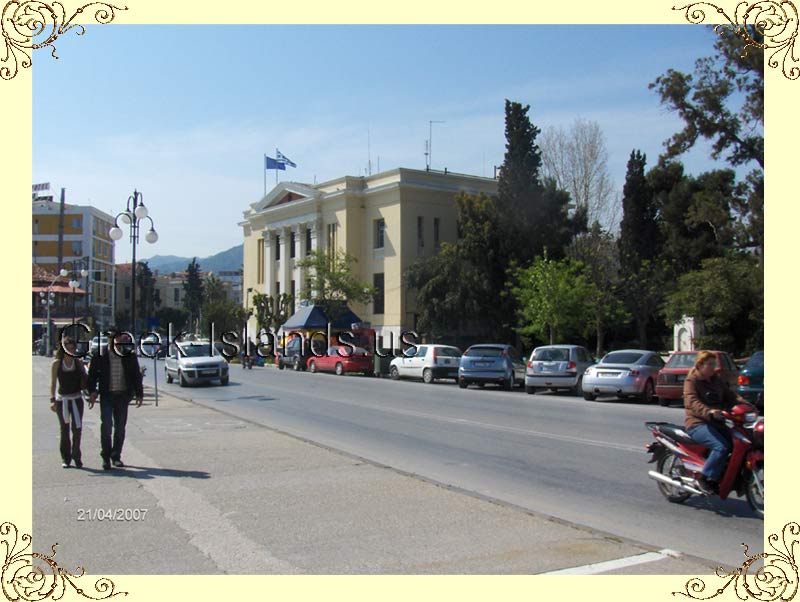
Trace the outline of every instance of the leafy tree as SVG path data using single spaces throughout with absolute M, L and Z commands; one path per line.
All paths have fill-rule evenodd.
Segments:
M 160 307 L 155 313 L 155 317 L 159 320 L 160 330 L 167 331 L 170 324 L 172 324 L 172 330 L 175 335 L 184 330 L 189 320 L 189 314 L 184 308 Z
M 183 302 L 184 308 L 188 311 L 190 318 L 190 326 L 197 330 L 198 323 L 203 302 L 203 282 L 200 273 L 200 266 L 195 256 L 187 267 L 187 274 L 183 286 L 185 293 Z
M 691 315 L 702 320 L 706 333 L 696 341 L 699 346 L 726 349 L 741 353 L 764 348 L 763 320 L 764 316 L 763 269 L 757 257 L 750 254 L 729 255 L 703 260 L 700 269 L 684 274 L 678 279 L 677 286 L 666 295 L 664 309 L 667 319 L 673 323 L 681 319 L 682 315 Z
M 590 284 L 581 272 L 581 266 L 568 259 L 557 261 L 551 260 L 546 254 L 542 257 L 536 258 L 529 268 L 519 268 L 514 272 L 516 283 L 511 292 L 517 300 L 519 307 L 519 331 L 523 334 L 549 339 L 550 344 L 558 343 L 568 334 L 583 331 L 587 316 L 586 300 L 590 297 Z
M 155 286 L 156 283 L 155 278 L 146 261 L 142 262 L 137 262 L 136 284 L 137 288 L 137 314 L 139 323 L 146 323 L 147 319 L 153 317 L 156 309 L 161 304 L 160 295 Z
M 578 235 L 568 249 L 567 256 L 577 263 L 583 265 L 583 273 L 589 285 L 588 294 L 586 300 L 596 339 L 595 355 L 601 356 L 604 349 L 605 336 L 608 329 L 626 322 L 630 317 L 619 296 L 619 288 L 621 284 L 618 247 L 613 236 L 602 228 L 596 220 L 587 233 Z
M 272 296 L 261 293 L 255 293 L 252 300 L 259 332 L 264 331 L 275 332 L 289 319 L 294 299 L 290 294 L 282 293 L 276 298 Z
M 365 304 L 371 301 L 376 291 L 372 285 L 361 281 L 353 274 L 353 264 L 358 261 L 355 257 L 337 248 L 336 250 L 313 251 L 304 258 L 296 262 L 296 266 L 306 271 L 306 287 L 300 293 L 300 299 L 311 301 L 321 307 L 331 321 L 335 321 L 343 312 L 346 305 L 352 303 L 360 303 Z
M 641 348 L 647 348 L 647 332 L 648 326 L 661 305 L 662 297 L 661 283 L 665 281 L 665 267 L 663 261 L 657 260 L 659 252 L 658 208 L 645 174 L 646 156 L 637 150 L 633 150 L 629 159 L 623 193 L 623 216 L 621 221 L 619 244 L 623 299 L 636 324 L 638 343 Z

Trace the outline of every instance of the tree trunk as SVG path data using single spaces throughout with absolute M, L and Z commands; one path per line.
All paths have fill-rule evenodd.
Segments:
M 604 328 L 602 322 L 598 320 L 596 326 L 596 348 L 595 355 L 598 359 L 601 356 L 603 347 L 604 333 Z

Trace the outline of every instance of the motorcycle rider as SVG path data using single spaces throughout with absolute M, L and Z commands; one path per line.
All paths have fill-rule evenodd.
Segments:
M 686 415 L 685 426 L 688 433 L 694 440 L 710 449 L 710 453 L 697 480 L 700 490 L 707 494 L 715 493 L 724 471 L 731 446 L 727 432 L 719 422 L 724 419 L 721 411 L 730 409 L 737 403 L 744 403 L 743 399 L 733 392 L 725 381 L 715 372 L 716 364 L 716 355 L 709 351 L 698 351 L 694 366 L 684 381 L 683 396 Z

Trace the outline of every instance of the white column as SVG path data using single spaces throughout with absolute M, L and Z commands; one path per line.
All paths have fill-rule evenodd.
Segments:
M 297 250 L 296 261 L 299 261 L 305 258 L 306 254 L 306 229 L 309 225 L 306 223 L 295 225 L 295 234 L 297 242 Z M 299 307 L 299 303 L 301 292 L 305 284 L 305 277 L 302 269 L 298 268 L 294 270 L 296 284 L 295 291 L 295 307 Z
M 264 290 L 267 295 L 274 296 L 275 270 L 275 265 L 273 253 L 274 236 L 272 230 L 264 230 L 260 244 L 264 245 L 263 255 L 264 259 L 264 271 L 263 275 L 264 283 Z
M 290 293 L 290 284 L 292 277 L 292 265 L 293 261 L 290 257 L 291 235 L 291 228 L 284 226 L 281 230 L 281 267 L 280 271 L 281 275 L 281 293 Z

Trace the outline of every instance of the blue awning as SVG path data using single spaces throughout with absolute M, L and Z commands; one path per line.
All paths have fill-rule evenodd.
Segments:
M 302 307 L 290 317 L 282 327 L 284 332 L 292 330 L 325 330 L 328 325 L 328 318 L 322 308 L 315 305 Z M 352 324 L 361 322 L 359 317 L 346 306 L 343 312 L 331 325 L 332 330 L 343 330 L 350 329 Z

